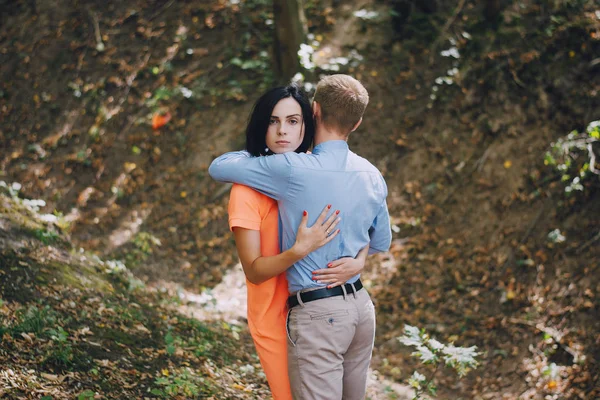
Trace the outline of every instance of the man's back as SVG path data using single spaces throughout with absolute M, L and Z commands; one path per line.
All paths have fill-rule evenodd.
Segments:
M 281 225 L 282 246 L 284 250 L 289 248 L 294 244 L 301 214 L 305 209 L 309 214 L 309 225 L 313 223 L 326 204 L 332 204 L 332 211 L 340 210 L 341 221 L 338 227 L 340 234 L 333 241 L 311 253 L 288 270 L 288 280 L 290 284 L 290 292 L 312 287 L 321 286 L 312 281 L 312 271 L 325 268 L 328 262 L 344 257 L 355 257 L 362 248 L 368 245 L 371 240 L 369 233 L 377 216 L 385 207 L 387 188 L 381 174 L 370 162 L 350 151 L 345 141 L 329 141 L 316 146 L 312 154 L 300 155 L 290 154 L 288 158 L 291 166 L 288 189 L 279 201 Z M 388 243 L 372 243 L 373 248 L 385 251 L 390 247 Z M 389 230 L 389 221 L 383 221 L 377 228 Z M 373 239 L 385 242 L 387 240 L 376 237 Z M 354 282 L 358 276 L 349 281 Z
M 263 157 L 249 158 L 243 153 L 229 153 L 216 159 L 210 167 L 210 173 L 215 179 L 240 183 L 250 186 L 278 200 L 281 223 L 282 250 L 287 250 L 295 243 L 296 233 L 304 210 L 309 212 L 309 225 L 313 223 L 326 204 L 332 204 L 332 210 L 340 210 L 341 223 L 337 227 L 342 231 L 333 241 L 315 251 L 295 264 L 287 272 L 290 292 L 321 286 L 312 280 L 312 271 L 325 268 L 328 262 L 346 256 L 355 257 L 362 248 L 369 245 L 372 252 L 387 251 L 392 240 L 386 203 L 387 189 L 381 174 L 371 163 L 350 151 L 345 141 L 337 140 L 324 142 L 316 146 L 312 154 L 289 153 Z M 347 282 L 352 283 L 358 279 L 358 275 Z

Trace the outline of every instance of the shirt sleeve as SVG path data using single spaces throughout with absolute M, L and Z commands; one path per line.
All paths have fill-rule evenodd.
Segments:
M 260 209 L 260 196 L 257 192 L 250 188 L 245 186 L 236 184 L 232 188 L 230 195 L 228 208 L 229 220 L 229 226 L 231 230 L 235 227 L 239 227 L 251 230 L 260 230 L 262 219 Z
M 392 237 L 389 213 L 386 202 L 384 202 L 371 227 L 369 230 L 370 241 L 369 248 L 369 254 L 373 254 L 381 252 L 385 252 L 389 250 L 391 243 Z
M 212 178 L 218 181 L 237 183 L 251 187 L 268 196 L 279 201 L 288 189 L 291 172 L 291 164 L 286 154 L 278 154 L 267 156 L 253 157 L 248 153 L 244 151 L 226 153 L 219 157 L 212 162 L 208 171 Z
M 383 199 L 383 202 L 377 214 L 369 231 L 370 241 L 370 245 L 369 254 L 373 254 L 381 252 L 385 252 L 390 249 L 392 237 L 390 218 L 386 201 L 387 193 L 387 186 L 383 177 L 380 177 L 381 186 L 380 186 Z

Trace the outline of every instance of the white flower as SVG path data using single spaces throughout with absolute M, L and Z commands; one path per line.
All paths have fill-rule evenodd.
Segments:
M 451 47 L 450 49 L 442 51 L 440 54 L 445 57 L 449 57 L 460 58 L 460 55 L 457 48 L 455 47 Z
M 422 337 L 421 339 L 420 334 L 419 328 L 409 325 L 405 325 L 404 330 L 404 335 L 397 339 L 400 341 L 400 342 L 408 346 L 421 346 L 423 343 Z
M 598 120 L 590 123 L 589 124 L 587 127 L 587 132 L 589 133 L 593 131 L 595 127 L 600 127 L 600 120 Z
M 376 18 L 379 14 L 378 12 L 374 11 L 369 11 L 365 9 L 360 9 L 362 10 L 354 11 L 353 15 L 359 18 L 366 20 L 368 20 Z
M 105 272 L 111 274 L 117 274 L 126 271 L 127 269 L 123 262 L 119 260 L 108 260 L 103 263 L 106 267 Z
M 437 357 L 436 356 L 428 347 L 420 345 L 421 346 L 417 346 L 417 351 L 412 353 L 412 355 L 415 355 L 419 357 L 423 363 L 427 364 L 428 363 L 435 361 Z
M 298 72 L 293 76 L 291 80 L 293 83 L 297 83 L 302 82 L 304 81 L 304 77 L 302 73 Z
M 418 372 L 419 371 L 415 371 L 411 377 L 408 382 L 410 386 L 416 389 L 416 390 L 420 390 L 421 388 L 421 384 L 425 383 L 426 379 L 426 377 Z
M 447 75 L 449 76 L 453 76 L 457 74 L 459 72 L 457 68 L 453 68 L 453 69 L 447 71 Z
M 310 69 L 314 69 L 315 65 L 312 61 L 312 55 L 314 52 L 314 50 L 312 46 L 306 44 L 302 44 L 301 43 L 300 48 L 298 51 L 298 55 L 300 58 L 300 62 L 303 67 L 310 70 Z
M 556 230 L 551 231 L 547 236 L 550 241 L 554 243 L 562 243 L 566 241 L 566 237 L 563 235 L 559 229 L 554 229 Z M 574 182 L 575 184 L 578 182 Z
M 427 378 L 422 374 L 421 374 L 417 371 L 415 371 L 412 376 L 413 379 L 420 381 L 423 381 Z
M 476 351 L 477 347 L 473 346 L 468 348 L 461 347 L 457 347 L 450 345 L 445 347 L 442 351 L 444 355 L 444 362 L 450 366 L 463 365 L 477 365 L 475 358 L 478 354 Z
M 189 89 L 185 87 L 181 87 L 180 90 L 180 91 L 185 98 L 191 98 L 193 94 L 192 90 Z
M 40 218 L 42 221 L 49 222 L 53 223 L 58 221 L 58 219 L 55 215 L 51 214 L 44 214 L 40 216 Z
M 305 92 L 311 92 L 315 87 L 315 85 L 313 83 L 307 82 L 304 84 L 304 88 Z
M 442 350 L 445 346 L 440 342 L 435 339 L 430 339 L 428 343 L 429 346 L 435 351 Z

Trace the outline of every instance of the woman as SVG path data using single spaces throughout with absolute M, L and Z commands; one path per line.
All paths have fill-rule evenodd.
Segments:
M 285 271 L 296 262 L 333 239 L 340 231 L 333 230 L 339 221 L 338 212 L 333 210 L 331 205 L 326 206 L 313 226 L 307 227 L 308 216 L 305 210 L 294 247 L 279 253 L 278 222 L 278 210 L 276 201 L 246 186 L 234 185 L 231 192 L 229 204 L 229 223 L 234 235 L 239 256 L 247 279 L 248 293 L 248 325 L 273 396 L 275 400 L 292 400 L 287 370 L 286 313 L 286 301 L 289 294 Z M 253 156 L 266 156 L 294 151 L 307 152 L 314 137 L 314 124 L 311 107 L 307 97 L 296 85 L 271 89 L 258 99 L 252 111 L 246 131 L 246 150 Z M 329 263 L 327 268 L 315 271 L 314 279 L 331 287 L 344 283 L 363 269 L 367 254 L 366 248 L 355 258 L 344 258 Z

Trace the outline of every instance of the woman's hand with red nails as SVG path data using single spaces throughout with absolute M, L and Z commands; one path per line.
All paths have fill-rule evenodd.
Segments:
M 331 262 L 326 265 L 329 268 L 313 271 L 313 279 L 319 283 L 326 284 L 328 288 L 339 286 L 346 283 L 350 279 L 363 271 L 369 251 L 369 244 L 359 251 L 359 252 L 355 258 L 345 257 Z
M 303 258 L 310 253 L 328 243 L 339 233 L 339 229 L 334 229 L 341 219 L 335 212 L 329 216 L 327 215 L 331 207 L 330 205 L 325 207 L 314 224 L 308 228 L 308 214 L 305 210 L 296 236 L 296 241 L 291 249 Z
M 332 262 L 328 264 L 328 268 L 313 271 L 313 280 L 319 283 L 328 285 L 328 288 L 330 288 L 344 284 L 353 277 L 362 272 L 365 264 L 363 259 L 357 258 L 345 257 Z

